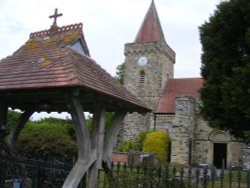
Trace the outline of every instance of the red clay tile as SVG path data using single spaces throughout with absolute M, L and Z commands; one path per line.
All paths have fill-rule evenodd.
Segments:
M 131 104 L 140 108 L 146 110 L 145 105 L 121 85 L 109 74 L 96 63 L 89 55 L 89 51 L 82 32 L 82 24 L 76 24 L 58 28 L 57 32 L 51 35 L 50 30 L 46 30 L 34 33 L 31 33 L 30 38 L 25 44 L 12 55 L 0 61 L 0 91 L 23 90 L 28 90 L 48 88 L 69 87 L 79 86 L 84 88 L 88 88 L 93 91 L 127 103 Z M 72 44 L 78 40 L 80 40 L 83 46 L 86 55 L 79 54 L 69 47 Z
M 204 81 L 200 78 L 182 78 L 180 79 L 170 79 L 167 83 L 164 93 L 159 101 L 158 105 L 156 109 L 156 113 L 175 113 L 175 97 L 178 95 L 186 95 L 191 96 L 195 98 L 197 98 L 199 94 L 198 91 L 202 86 L 203 82 Z
M 136 37 L 135 42 L 136 43 L 152 42 L 161 41 L 165 41 L 164 35 L 162 29 L 157 12 L 155 5 L 153 0 L 147 12 L 143 22 L 139 31 Z

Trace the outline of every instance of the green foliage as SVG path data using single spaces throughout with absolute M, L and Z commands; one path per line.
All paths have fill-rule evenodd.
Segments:
M 24 156 L 28 156 L 32 155 L 36 153 L 45 153 L 52 157 L 56 157 L 57 159 L 66 160 L 70 162 L 75 158 L 77 150 L 75 139 L 75 134 L 73 126 L 72 121 L 68 119 L 67 120 L 55 118 L 47 118 L 37 121 L 28 121 L 22 130 L 17 142 L 16 146 L 19 153 Z M 8 122 L 7 124 L 8 128 L 7 132 L 9 133 L 10 128 L 17 123 L 21 113 L 14 111 L 8 111 Z
M 124 82 L 124 76 L 125 64 L 123 63 L 121 64 L 116 67 L 116 74 L 115 78 L 119 81 L 119 83 L 123 84 Z
M 170 142 L 170 137 L 165 132 L 159 131 L 154 131 L 156 132 L 151 132 L 147 134 L 143 144 L 143 152 L 153 152 L 157 153 L 157 158 L 159 162 L 164 162 L 169 161 Z
M 15 125 L 19 118 L 21 114 L 21 113 L 16 111 L 10 110 L 8 112 L 7 123 L 7 127 L 6 134 L 9 134 L 10 128 L 14 125 Z
M 76 155 L 76 138 L 73 124 L 72 120 L 68 119 L 64 120 L 65 119 L 51 118 L 47 118 L 37 121 L 28 121 L 22 130 L 17 143 L 17 148 L 19 153 L 25 156 L 28 156 L 38 152 L 45 153 L 63 160 L 72 160 Z M 12 126 L 17 123 L 21 113 L 13 111 L 9 111 L 9 118 L 8 125 Z M 91 115 L 86 117 L 87 126 L 91 134 L 92 130 L 93 119 Z M 106 127 L 109 125 L 113 117 L 113 113 L 106 113 Z
M 107 132 L 109 128 L 114 117 L 114 113 L 110 112 L 106 112 L 105 121 L 105 134 Z
M 22 130 L 17 142 L 17 149 L 20 154 L 24 156 L 28 156 L 37 153 L 45 153 L 52 157 L 56 157 L 57 159 L 68 160 L 70 163 L 76 155 L 76 148 L 77 150 L 75 139 L 75 135 L 72 124 L 71 120 L 66 120 L 54 118 L 46 118 L 39 121 L 28 121 L 25 126 Z
M 143 143 L 145 139 L 147 134 L 152 131 L 143 131 L 139 133 L 139 134 L 135 136 L 135 138 L 131 140 L 125 141 L 118 147 L 118 151 L 123 152 L 128 152 L 132 150 L 135 151 L 142 151 Z
M 135 147 L 134 144 L 133 140 L 127 140 L 129 141 L 125 141 L 118 147 L 118 151 L 123 152 L 130 152 L 128 151 L 134 150 Z
M 228 1 L 225 1 L 218 5 L 217 9 L 207 22 L 200 27 L 200 36 L 203 49 L 201 74 L 204 80 L 204 86 L 200 91 L 202 103 L 201 109 L 201 113 L 205 120 L 207 120 L 212 127 L 217 127 L 228 130 L 236 137 L 244 139 L 246 142 L 247 137 L 244 133 L 250 130 L 250 4 L 249 0 L 232 0 Z
M 39 121 L 35 122 L 29 121 L 22 130 L 22 133 L 27 134 L 29 134 L 46 130 L 50 132 L 64 134 L 68 134 L 68 127 L 63 124 L 52 123 L 42 120 L 43 121 Z
M 143 149 L 143 144 L 146 137 L 148 133 L 153 132 L 151 131 L 143 131 L 139 133 L 133 140 L 134 146 L 134 150 L 137 151 L 142 151 Z
M 32 133 L 30 132 L 22 133 L 18 139 L 17 146 L 16 144 L 17 150 L 22 156 L 32 156 L 35 154 L 40 153 L 47 154 L 51 157 L 54 157 L 58 159 L 66 161 L 71 162 L 76 156 L 77 151 L 76 142 L 72 140 L 69 136 L 60 132 L 57 132 L 46 129 L 40 129 L 39 131 L 35 130 L 36 131 Z
M 136 166 L 136 167 L 122 166 L 118 168 L 113 168 L 109 173 L 105 174 L 102 171 L 100 175 L 101 187 L 116 188 L 135 188 L 139 187 L 152 188 L 179 188 L 202 187 L 210 187 L 209 184 L 211 180 L 207 179 L 208 181 L 203 184 L 199 187 L 200 182 L 195 181 L 197 177 L 194 175 L 195 171 L 191 172 L 190 178 L 186 178 L 183 168 L 173 168 L 169 166 L 159 166 L 153 163 L 148 166 L 144 167 Z M 185 177 L 181 177 L 177 174 L 183 174 Z M 219 185 L 219 177 L 216 184 Z
M 86 118 L 85 118 L 88 129 L 91 135 L 92 132 L 93 124 L 93 116 L 89 114 Z
M 21 114 L 21 113 L 16 111 L 10 110 L 8 112 L 7 125 L 9 126 L 13 126 L 18 120 Z
M 114 116 L 114 113 L 110 112 L 106 112 L 105 117 L 105 133 L 106 133 L 111 123 Z M 93 117 L 92 115 L 88 115 L 86 118 L 87 125 L 88 129 L 90 131 L 90 135 L 92 133 L 93 129 Z

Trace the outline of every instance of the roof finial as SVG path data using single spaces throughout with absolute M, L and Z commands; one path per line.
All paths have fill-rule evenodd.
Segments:
M 58 9 L 56 8 L 54 13 L 55 14 L 48 17 L 50 18 L 54 18 L 53 26 L 57 26 L 57 23 L 56 22 L 58 17 L 62 16 L 63 14 L 62 13 L 58 14 Z

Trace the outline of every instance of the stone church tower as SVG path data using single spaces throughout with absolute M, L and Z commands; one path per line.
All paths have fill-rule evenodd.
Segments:
M 155 5 L 153 0 L 133 43 L 129 43 L 125 44 L 125 70 L 124 85 L 129 90 L 138 98 L 145 103 L 148 107 L 152 109 L 152 113 L 143 114 L 133 113 L 126 116 L 124 120 L 122 128 L 118 136 L 118 145 L 123 141 L 133 139 L 139 132 L 149 130 L 160 130 L 168 133 L 171 139 L 171 162 L 183 164 L 204 164 L 213 165 L 219 168 L 234 165 L 250 164 L 250 159 L 246 160 L 243 156 L 247 156 L 243 150 L 250 152 L 250 147 L 248 148 L 244 145 L 238 142 L 226 131 L 210 128 L 200 115 L 199 108 L 200 103 L 199 96 L 199 90 L 203 84 L 202 78 L 174 78 L 173 71 L 174 71 L 175 55 L 174 51 L 170 48 L 166 42 L 158 16 Z
M 173 78 L 173 68 L 175 61 L 175 52 L 170 48 L 166 42 L 155 6 L 154 1 L 152 1 L 137 35 L 133 43 L 127 43 L 125 46 L 125 70 L 124 85 L 129 90 L 146 104 L 150 108 L 154 110 L 161 96 L 166 83 L 169 78 Z M 134 137 L 138 132 L 151 129 L 153 121 L 153 114 L 142 115 L 134 113 L 127 116 L 124 122 L 123 131 L 124 141 Z

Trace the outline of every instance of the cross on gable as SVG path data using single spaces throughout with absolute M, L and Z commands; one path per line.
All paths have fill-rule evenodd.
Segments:
M 50 18 L 54 18 L 54 20 L 53 25 L 57 25 L 56 20 L 57 22 L 57 18 L 63 15 L 62 13 L 58 14 L 58 9 L 56 8 L 54 13 L 55 14 L 48 17 Z

